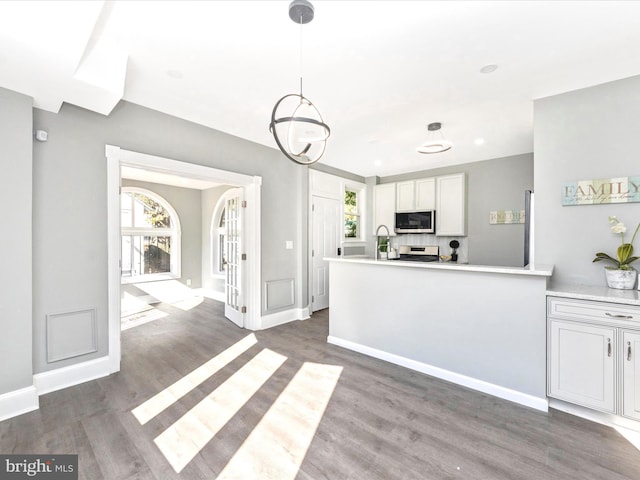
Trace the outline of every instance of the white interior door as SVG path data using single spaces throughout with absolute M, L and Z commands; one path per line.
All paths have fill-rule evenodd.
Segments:
M 244 327 L 244 319 L 246 308 L 244 304 L 244 281 L 243 238 L 243 190 L 239 188 L 226 191 L 225 212 L 225 236 L 226 250 L 225 297 L 225 317 L 240 327 Z
M 339 200 L 316 196 L 312 196 L 312 297 L 311 308 L 312 312 L 329 307 L 329 262 L 322 259 L 325 257 L 332 257 L 337 255 L 337 249 L 339 245 L 340 226 L 342 209 Z

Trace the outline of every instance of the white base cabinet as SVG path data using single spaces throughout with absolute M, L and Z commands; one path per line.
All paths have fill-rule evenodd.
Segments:
M 550 297 L 547 302 L 548 319 L 548 396 L 604 412 L 640 421 L 640 306 L 585 300 Z
M 552 320 L 549 323 L 550 335 L 549 353 L 550 357 L 549 380 L 549 396 L 611 413 L 615 412 L 615 365 L 613 353 L 615 346 L 615 328 Z
M 624 330 L 622 333 L 622 367 L 623 373 L 622 377 L 623 391 L 623 416 L 634 419 L 640 420 L 640 332 Z

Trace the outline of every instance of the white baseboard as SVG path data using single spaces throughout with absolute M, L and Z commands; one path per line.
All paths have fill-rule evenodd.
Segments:
M 34 384 L 38 395 L 44 394 L 80 384 L 88 381 L 107 376 L 111 373 L 111 364 L 108 356 L 53 370 L 34 375 Z
M 224 303 L 226 299 L 224 292 L 219 292 L 212 289 L 202 288 L 194 289 L 194 292 L 198 295 L 222 302 Z
M 261 329 L 265 329 L 270 328 L 297 320 L 304 320 L 310 318 L 308 307 L 303 308 L 295 308 L 272 314 L 261 316 Z
M 549 399 L 549 407 L 558 410 L 604 425 L 618 429 L 623 428 L 631 430 L 635 432 L 640 432 L 640 422 L 613 414 L 599 411 L 553 398 Z
M 0 395 L 0 421 L 8 419 L 37 409 L 39 408 L 39 404 L 37 392 L 34 385 L 6 393 Z
M 420 372 L 438 378 L 501 398 L 544 412 L 548 412 L 548 398 L 540 398 L 504 387 L 470 377 L 400 356 L 336 337 L 329 336 L 326 342 L 354 351 Z

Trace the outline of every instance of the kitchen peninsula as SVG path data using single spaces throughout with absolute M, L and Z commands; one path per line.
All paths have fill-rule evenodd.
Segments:
M 539 265 L 535 268 L 499 267 L 445 263 L 423 263 L 366 259 L 327 258 L 330 262 L 330 326 L 328 342 L 543 411 L 547 411 L 546 384 L 546 296 L 547 282 L 553 271 L 553 267 Z

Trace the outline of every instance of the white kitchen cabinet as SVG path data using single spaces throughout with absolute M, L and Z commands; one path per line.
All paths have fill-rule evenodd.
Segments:
M 623 330 L 622 335 L 622 368 L 623 372 L 622 379 L 623 399 L 622 412 L 623 416 L 637 420 L 640 420 L 640 332 Z
M 612 413 L 615 411 L 614 377 L 615 363 L 615 328 L 570 322 L 551 320 L 549 324 L 550 331 L 549 395 L 553 397 L 592 408 Z
M 415 181 L 411 181 L 399 182 L 396 185 L 396 211 L 399 212 L 415 211 Z
M 547 301 L 548 309 L 548 396 L 590 408 L 640 421 L 640 306 L 599 301 L 549 296 Z
M 466 236 L 467 219 L 466 216 L 466 173 L 459 173 L 450 175 L 436 177 L 436 200 L 435 204 L 436 216 L 436 236 Z
M 395 222 L 396 200 L 396 183 L 390 183 L 388 184 L 382 184 L 374 186 L 374 206 L 373 215 L 374 219 L 373 224 L 373 232 L 374 236 L 379 225 L 385 225 L 389 228 L 390 235 L 395 235 L 394 230 Z M 380 233 L 386 233 L 383 228 Z
M 421 179 L 415 181 L 415 210 L 420 211 L 427 211 L 435 209 L 436 181 L 434 177 Z
M 435 209 L 436 182 L 434 177 L 426 178 L 396 183 L 396 212 L 426 211 Z

